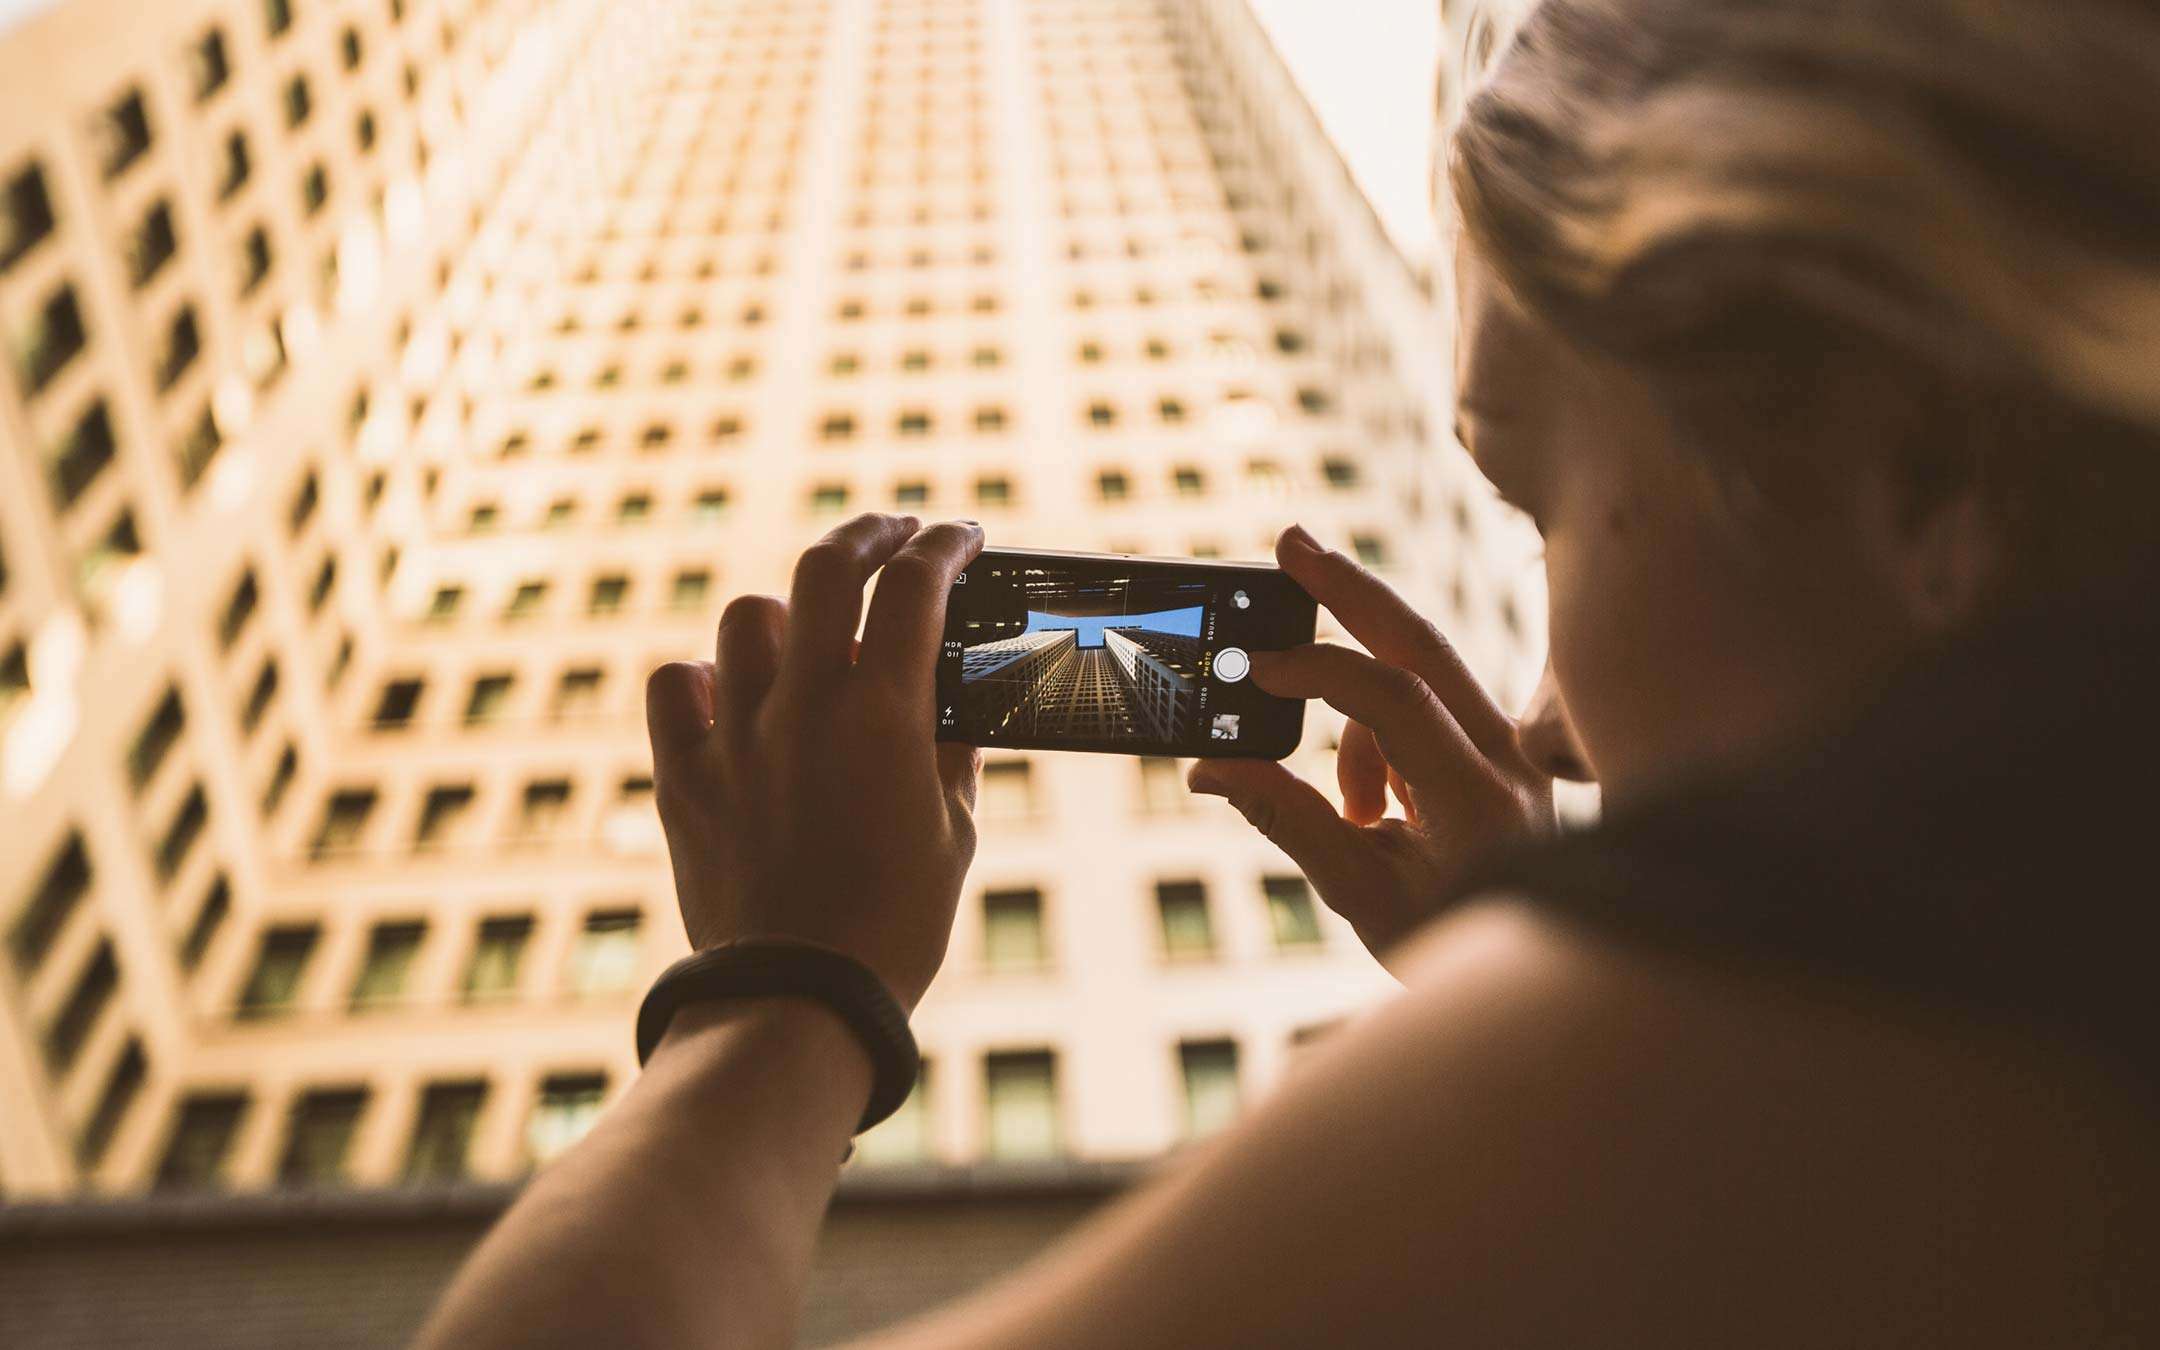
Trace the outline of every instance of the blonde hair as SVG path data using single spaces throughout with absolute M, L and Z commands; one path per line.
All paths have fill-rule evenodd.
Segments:
M 2027 480 L 2027 498 L 2160 465 L 2160 5 L 2141 0 L 1541 0 L 1467 104 L 1446 166 L 1466 240 L 1515 297 L 1575 342 L 1674 369 L 1708 369 L 1735 355 L 1810 358 L 1784 367 L 1826 374 L 1825 352 L 1892 361 L 1937 417 L 1938 462 Z M 2029 513 L 2059 518 L 2072 502 L 2028 501 Z

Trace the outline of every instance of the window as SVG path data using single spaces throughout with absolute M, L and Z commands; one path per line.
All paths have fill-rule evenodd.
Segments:
M 1125 501 L 1130 497 L 1130 481 L 1128 476 L 1123 470 L 1103 470 L 1098 473 L 1096 483 L 1098 498 L 1105 502 Z
M 260 669 L 241 710 L 239 722 L 243 734 L 252 734 L 260 724 L 277 694 L 280 681 L 279 669 L 274 659 L 266 659 Z
M 131 1037 L 118 1057 L 76 1142 L 75 1153 L 78 1165 L 86 1171 L 94 1168 L 102 1159 L 130 1108 L 138 1097 L 147 1075 L 146 1060 L 140 1040 Z
M 462 993 L 465 1000 L 471 1002 L 505 998 L 515 994 L 523 955 L 531 935 L 534 921 L 528 916 L 503 916 L 484 920 L 481 924 L 462 980 Z
M 430 1083 L 424 1090 L 403 1175 L 407 1181 L 454 1181 L 466 1175 L 468 1147 L 487 1094 L 486 1083 L 477 1081 Z
M 894 499 L 897 506 L 917 506 L 925 504 L 930 500 L 931 488 L 927 481 L 918 479 L 908 479 L 896 483 L 894 491 Z
M 1055 1158 L 1063 1151 L 1054 1055 L 1046 1050 L 991 1053 L 985 1058 L 986 1152 L 990 1158 L 1001 1161 Z
M 176 471 L 184 488 L 191 488 L 199 481 L 223 442 L 210 408 L 206 405 L 174 450 Z
M 50 234 L 56 222 L 40 166 L 30 163 L 8 179 L 0 205 L 0 270 L 7 269 Z
M 1185 786 L 1184 775 L 1179 762 L 1171 758 L 1149 756 L 1138 760 L 1142 809 L 1150 813 L 1168 813 L 1182 811 L 1189 805 L 1190 795 Z
M 1105 352 L 1101 343 L 1093 340 L 1081 343 L 1077 355 L 1079 361 L 1084 364 L 1097 364 L 1104 360 Z
M 229 598 L 219 621 L 218 634 L 221 647 L 229 649 L 245 629 L 256 611 L 259 601 L 259 591 L 254 571 L 250 568 L 244 572 Z
M 989 368 L 999 366 L 1002 362 L 1002 354 L 999 348 L 984 346 L 975 348 L 971 354 L 971 364 L 979 368 Z
M 364 59 L 364 50 L 361 38 L 356 28 L 348 25 L 341 33 L 339 47 L 342 62 L 346 70 L 358 69 Z
M 543 1080 L 526 1131 L 526 1149 L 532 1164 L 543 1166 L 579 1142 L 595 1123 L 604 1105 L 607 1081 L 604 1073 L 552 1074 Z
M 811 492 L 810 501 L 812 510 L 821 513 L 836 513 L 846 509 L 849 499 L 849 490 L 845 484 L 826 483 L 814 486 Z
M 564 528 L 572 522 L 576 514 L 577 504 L 574 499 L 562 498 L 550 503 L 542 522 L 543 529 L 554 530 Z
M 295 74 L 285 85 L 283 93 L 283 106 L 287 128 L 295 128 L 305 123 L 312 111 L 312 98 L 305 74 Z
M 411 722 L 425 687 L 424 681 L 417 678 L 388 681 L 384 686 L 373 717 L 374 727 L 383 730 L 400 728 Z
M 452 841 L 459 824 L 470 816 L 476 792 L 469 783 L 433 786 L 427 793 L 411 844 L 416 851 L 440 847 Z
M 837 353 L 831 357 L 828 367 L 829 372 L 833 377 L 844 378 L 857 374 L 861 368 L 860 358 L 856 353 Z
M 199 783 L 193 786 L 166 829 L 158 844 L 154 860 L 159 881 L 170 881 L 185 862 L 206 827 L 208 815 L 207 801 L 202 787 Z
M 289 1010 L 295 998 L 303 975 L 320 935 L 319 925 L 310 924 L 273 927 L 265 932 L 255 967 L 240 995 L 237 1014 L 245 1019 L 273 1016 Z
M 1390 553 L 1385 541 L 1379 536 L 1367 533 L 1359 533 L 1352 536 L 1352 548 L 1359 562 L 1368 567 L 1386 567 L 1390 561 Z
M 301 197 L 304 213 L 311 216 L 319 212 L 326 203 L 329 195 L 329 181 L 326 167 L 319 161 L 310 165 L 302 176 Z
M 694 612 L 704 607 L 711 589 L 712 575 L 707 569 L 688 569 L 676 573 L 671 582 L 669 607 L 680 612 Z
M 901 368 L 904 372 L 918 373 L 930 370 L 932 363 L 932 356 L 927 350 L 913 349 L 904 353 L 901 362 Z
M 1164 955 L 1171 960 L 1206 960 L 1214 956 L 1214 938 L 1204 885 L 1197 881 L 1173 881 L 1157 883 L 1156 895 L 1161 927 Z
M 572 785 L 566 780 L 533 781 L 524 788 L 518 832 L 529 840 L 538 841 L 558 829 L 567 815 Z
M 921 437 L 929 434 L 933 426 L 932 416 L 928 411 L 920 409 L 909 409 L 901 412 L 896 419 L 896 432 L 903 437 Z
M 293 20 L 291 0 L 264 0 L 265 29 L 268 35 L 273 38 L 281 36 L 291 28 Z
M 473 683 L 464 714 L 467 724 L 485 724 L 499 720 L 510 699 L 515 683 L 514 675 L 507 673 L 496 673 L 480 676 Z
M 1049 960 L 1044 928 L 1042 898 L 1039 890 L 1028 888 L 988 891 L 984 898 L 984 963 L 992 971 L 1036 971 L 1045 967 Z
M 1322 473 L 1326 485 L 1332 490 L 1350 490 L 1359 485 L 1360 477 L 1357 465 L 1349 459 L 1338 457 L 1328 457 L 1322 461 Z
M 425 938 L 426 925 L 418 921 L 380 922 L 372 928 L 362 964 L 349 995 L 350 1008 L 358 1012 L 390 1006 L 400 1001 L 405 995 L 411 968 Z
M 991 507 L 1004 507 L 1010 505 L 1014 496 L 1010 479 L 1002 475 L 991 475 L 978 478 L 974 486 L 975 499 L 979 505 Z
M 1187 1138 L 1198 1138 L 1217 1131 L 1235 1120 L 1240 1104 L 1237 1044 L 1231 1040 L 1185 1041 L 1177 1047 L 1184 1093 L 1184 1122 Z
M 452 584 L 437 586 L 431 597 L 424 619 L 429 623 L 442 624 L 453 621 L 460 611 L 465 594 L 463 586 Z
M 185 728 L 185 716 L 177 690 L 169 685 L 163 697 L 132 743 L 127 760 L 130 788 L 139 793 L 163 764 Z
M 327 803 L 312 846 L 312 852 L 317 858 L 356 850 L 377 802 L 377 793 L 370 788 L 342 790 L 334 794 Z
M 60 443 L 49 453 L 48 464 L 56 505 L 63 511 L 73 505 L 110 463 L 116 451 L 116 444 L 105 404 L 99 400 L 93 402 Z
M 151 147 L 152 134 L 142 93 L 139 89 L 131 89 L 116 102 L 101 112 L 94 121 L 91 130 L 91 141 L 104 178 L 110 180 L 125 172 Z
M 50 295 L 25 330 L 19 333 L 14 344 L 18 372 L 28 393 L 36 395 L 86 346 L 87 335 L 72 286 L 62 285 Z
M 1112 429 L 1117 423 L 1117 413 L 1115 408 L 1107 402 L 1098 401 L 1089 405 L 1086 414 L 1089 425 L 1098 430 Z
M 183 969 L 193 971 L 219 933 L 230 913 L 231 895 L 229 882 L 222 874 L 214 880 L 198 908 L 196 917 L 180 945 L 179 958 Z
M 990 434 L 1004 431 L 1008 424 L 1008 415 L 1002 407 L 986 406 L 976 409 L 974 416 L 974 425 L 978 433 Z
M 932 1063 L 924 1058 L 908 1096 L 894 1114 L 855 1140 L 855 1160 L 861 1165 L 873 1167 L 922 1163 L 930 1159 L 930 1125 L 928 1101 L 932 1076 Z
M 346 1180 L 346 1158 L 369 1095 L 365 1088 L 313 1089 L 295 1100 L 288 1116 L 285 1151 L 277 1173 L 281 1185 L 293 1187 L 333 1186 Z
M 1183 403 L 1178 399 L 1166 397 L 1158 401 L 1158 413 L 1160 421 L 1166 424 L 1180 424 L 1186 420 L 1186 411 Z
M 222 170 L 219 186 L 220 199 L 227 199 L 239 191 L 249 180 L 252 170 L 251 155 L 244 132 L 236 129 L 228 135 L 223 145 Z
M 110 1004 L 118 982 L 117 966 L 111 942 L 101 938 L 95 953 L 71 991 L 43 1032 L 41 1047 L 48 1072 L 56 1079 L 63 1077 L 72 1066 L 101 1015 Z
M 1307 387 L 1298 389 L 1297 397 L 1301 410 L 1309 415 L 1317 416 L 1326 414 L 1332 406 L 1332 400 L 1325 392 L 1314 388 Z
M 1032 816 L 1036 810 L 1031 763 L 1023 759 L 990 761 L 983 766 L 980 798 L 982 815 L 987 819 L 1020 819 Z
M 625 605 L 630 583 L 628 577 L 618 574 L 609 574 L 595 578 L 591 586 L 588 601 L 588 612 L 593 615 L 611 615 L 621 612 Z
M 719 523 L 725 518 L 730 499 L 729 494 L 725 488 L 712 488 L 700 492 L 692 501 L 691 518 L 696 524 L 707 525 Z
M 1262 882 L 1275 942 L 1279 950 L 1311 949 L 1322 945 L 1323 938 L 1308 881 L 1301 875 L 1277 875 L 1264 878 Z
M 635 909 L 597 911 L 587 916 L 572 949 L 567 970 L 567 985 L 573 993 L 584 995 L 614 993 L 632 989 L 638 977 L 641 957 L 641 914 Z
M 266 818 L 274 815 L 297 779 L 299 770 L 299 754 L 296 746 L 289 741 L 283 748 L 269 780 L 265 785 L 259 804 L 260 814 Z
M 1172 479 L 1174 492 L 1181 497 L 1195 497 L 1204 495 L 1206 489 L 1205 478 L 1201 470 L 1193 466 L 1178 466 L 1173 471 Z
M 531 580 L 520 583 L 507 605 L 504 614 L 505 621 L 515 621 L 530 618 L 541 611 L 548 595 L 549 583 L 543 580 Z
M 179 245 L 169 202 L 161 200 L 152 205 L 130 233 L 125 244 L 127 271 L 131 285 L 138 289 L 148 284 L 174 255 Z
M 191 305 L 184 305 L 175 314 L 163 338 L 161 346 L 154 360 L 154 380 L 160 394 L 169 391 L 185 374 L 201 352 L 201 335 L 195 311 Z
M 274 258 L 266 228 L 258 225 L 251 230 L 242 242 L 240 260 L 241 294 L 245 295 L 253 292 L 272 270 Z
M 247 1110 L 248 1098 L 240 1092 L 191 1093 L 182 1103 L 153 1184 L 159 1189 L 187 1189 L 218 1185 L 227 1155 Z
M 599 667 L 578 667 L 564 671 L 559 678 L 550 714 L 557 722 L 592 716 L 599 708 L 604 672 Z

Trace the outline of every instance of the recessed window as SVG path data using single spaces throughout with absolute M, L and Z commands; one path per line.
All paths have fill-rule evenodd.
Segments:
M 1169 881 L 1156 884 L 1156 897 L 1164 955 L 1170 960 L 1205 960 L 1214 957 L 1215 943 L 1205 888 L 1199 881 Z
M 916 506 L 925 504 L 931 499 L 931 486 L 926 480 L 916 479 L 907 479 L 896 483 L 894 490 L 894 499 L 897 506 Z
M 551 716 L 557 721 L 569 721 L 593 715 L 599 710 L 604 673 L 600 667 L 575 667 L 564 671 L 560 676 L 551 709 Z
M 574 1147 L 592 1128 L 604 1108 L 607 1080 L 603 1073 L 550 1075 L 542 1081 L 526 1131 L 526 1151 L 531 1162 L 536 1166 L 548 1163 Z
M 155 359 L 154 377 L 159 393 L 168 392 L 192 366 L 201 351 L 201 337 L 193 305 L 185 305 L 175 315 L 165 333 L 161 349 Z
M 96 1103 L 76 1140 L 75 1155 L 78 1165 L 86 1171 L 94 1169 L 101 1160 L 132 1106 L 139 1096 L 147 1076 L 147 1061 L 139 1039 L 130 1037 L 107 1078 Z
M 588 613 L 594 615 L 611 615 L 621 612 L 625 607 L 630 587 L 629 577 L 619 574 L 606 574 L 594 579 L 589 590 L 587 607 Z
M 550 503 L 542 519 L 542 529 L 555 530 L 566 527 L 573 522 L 576 514 L 577 503 L 574 499 L 562 498 Z
M 265 932 L 255 965 L 238 999 L 237 1015 L 244 1018 L 257 1018 L 273 1016 L 289 1011 L 297 995 L 303 975 L 320 938 L 319 925 L 307 924 L 273 927 Z
M 96 951 L 71 990 L 44 1030 L 40 1044 L 47 1070 L 55 1080 L 66 1076 L 103 1013 L 110 1005 L 118 983 L 117 965 L 111 942 L 101 938 Z
M 1063 1150 L 1055 1056 L 1048 1050 L 991 1053 L 985 1060 L 986 1153 L 994 1160 L 1037 1160 L 1057 1157 Z
M 273 38 L 280 37 L 290 29 L 293 21 L 293 12 L 291 0 L 264 0 L 263 5 L 266 33 Z
M 223 144 L 220 164 L 219 195 L 221 199 L 229 198 L 240 190 L 249 180 L 252 170 L 252 159 L 245 133 L 236 129 L 228 134 Z
M 1123 470 L 1102 470 L 1097 475 L 1096 485 L 1099 499 L 1105 502 L 1124 501 L 1131 496 L 1131 486 L 1129 476 Z
M 1010 479 L 1002 475 L 991 475 L 978 478 L 975 483 L 975 499 L 979 505 L 994 507 L 1010 506 L 1014 497 L 1014 490 Z
M 178 956 L 182 969 L 191 972 L 198 966 L 209 947 L 223 928 L 231 910 L 231 893 L 229 881 L 221 874 L 212 882 L 196 912 L 196 917 L 179 945 Z
M 927 410 L 917 409 L 909 409 L 901 412 L 896 419 L 896 430 L 899 435 L 905 437 L 921 437 L 929 434 L 933 426 L 932 416 Z
M 814 486 L 810 494 L 810 505 L 812 510 L 819 513 L 835 513 L 846 509 L 849 499 L 849 490 L 845 484 L 827 483 Z
M 135 736 L 126 759 L 130 788 L 138 793 L 157 773 L 184 732 L 186 723 L 184 709 L 177 689 L 169 685 L 162 698 Z
M 329 195 L 329 183 L 326 166 L 317 161 L 309 167 L 302 177 L 301 198 L 304 212 L 309 215 L 319 212 L 326 203 Z
M 533 922 L 529 915 L 491 917 L 481 922 L 462 982 L 462 995 L 469 1002 L 507 998 L 516 992 L 524 953 L 531 937 Z
M 356 1013 L 393 1005 L 405 998 L 411 969 L 425 938 L 426 926 L 422 921 L 377 923 L 372 930 L 362 965 L 349 996 L 349 1005 Z
M 313 841 L 312 850 L 317 858 L 357 850 L 377 803 L 377 793 L 370 788 L 340 790 L 328 800 Z
M 253 734 L 274 700 L 280 684 L 279 667 L 274 659 L 265 659 L 242 707 L 239 721 L 243 734 Z
M 1049 954 L 1044 932 L 1042 896 L 1038 890 L 1028 889 L 989 890 L 984 896 L 984 963 L 989 970 L 1003 972 L 1029 972 L 1041 970 L 1048 964 Z
M 1002 353 L 996 347 L 982 346 L 974 349 L 971 354 L 971 363 L 978 368 L 990 368 L 1002 365 Z
M 853 353 L 834 354 L 829 363 L 828 369 L 831 376 L 843 378 L 852 376 L 860 372 L 861 364 L 859 356 Z
M 503 616 L 506 621 L 517 621 L 531 618 L 541 612 L 545 605 L 549 589 L 549 583 L 543 580 L 530 580 L 519 584 L 507 604 Z
M 339 44 L 340 53 L 345 69 L 355 71 L 362 63 L 365 55 L 361 37 L 356 28 L 348 25 L 341 33 Z
M 1336 490 L 1348 490 L 1356 488 L 1360 481 L 1359 469 L 1355 462 L 1342 457 L 1330 457 L 1323 460 L 1321 466 L 1324 480 L 1329 488 Z
M 48 296 L 27 327 L 17 335 L 15 346 L 17 369 L 29 393 L 38 394 L 87 345 L 87 334 L 72 285 L 62 285 Z
M 285 1148 L 277 1176 L 282 1186 L 297 1188 L 335 1186 L 347 1181 L 347 1156 L 370 1095 L 364 1087 L 309 1091 L 295 1100 L 288 1116 Z
M 1391 558 L 1390 551 L 1384 539 L 1376 534 L 1360 533 L 1352 536 L 1353 551 L 1359 562 L 1367 567 L 1377 567 L 1389 565 Z
M 706 606 L 711 590 L 713 575 L 706 569 L 689 569 L 677 572 L 670 582 L 669 607 L 679 612 L 695 612 Z
M 1086 419 L 1090 426 L 1098 430 L 1107 430 L 1115 427 L 1117 420 L 1117 412 L 1114 406 L 1104 401 L 1097 401 L 1090 404 L 1086 411 Z
M 570 955 L 565 979 L 570 992 L 581 995 L 619 993 L 633 988 L 639 976 L 642 956 L 642 917 L 636 909 L 596 911 L 586 916 Z
M 175 1190 L 207 1188 L 219 1185 L 226 1160 L 247 1111 L 248 1099 L 244 1093 L 193 1093 L 183 1099 L 153 1184 L 159 1190 Z
M 730 495 L 725 488 L 711 488 L 701 491 L 693 500 L 691 506 L 691 517 L 694 523 L 707 526 L 725 520 L 730 502 Z
M 191 488 L 198 483 L 223 444 L 223 438 L 210 408 L 206 403 L 174 448 L 173 455 L 176 472 L 184 489 Z M 319 600 L 327 596 L 327 586 L 318 573 L 316 590 L 311 591 L 311 598 L 319 609 Z M 334 570 L 334 560 L 326 560 L 325 566 Z
M 1212 1134 L 1235 1120 L 1240 1106 L 1239 1068 L 1237 1045 L 1231 1040 L 1183 1041 L 1177 1049 L 1184 1096 L 1184 1127 L 1188 1139 Z
M 97 116 L 93 123 L 91 136 L 95 156 L 104 178 L 110 180 L 122 174 L 149 150 L 152 138 L 146 105 L 140 89 L 131 89 Z
M 652 497 L 645 493 L 633 493 L 625 496 L 618 501 L 616 512 L 616 523 L 620 526 L 630 526 L 643 523 L 650 518 L 652 507 Z
M 376 117 L 371 110 L 364 109 L 355 117 L 354 132 L 356 147 L 364 154 L 373 150 L 378 140 L 378 126 Z
M 251 567 L 242 574 L 222 611 L 217 630 L 221 648 L 230 648 L 245 630 L 259 605 L 259 590 L 254 571 Z
M 543 842 L 560 828 L 568 815 L 572 792 L 571 782 L 562 778 L 529 782 L 523 791 L 517 828 L 518 835 L 530 842 Z
M 199 782 L 192 787 L 160 837 L 154 853 L 155 871 L 160 882 L 170 882 L 186 862 L 205 830 L 208 820 L 207 798 Z
M 242 295 L 252 293 L 270 273 L 274 264 L 274 257 L 267 230 L 260 224 L 249 231 L 241 243 L 239 265 Z
M 129 280 L 134 287 L 141 288 L 154 278 L 174 255 L 178 246 L 172 211 L 169 202 L 161 200 L 152 205 L 129 234 L 126 244 L 126 258 Z
M 825 416 L 819 428 L 820 439 L 831 441 L 849 440 L 856 434 L 857 424 L 855 417 L 849 413 L 833 413 Z
M 460 612 L 465 594 L 465 589 L 461 585 L 449 584 L 439 586 L 433 591 L 425 617 L 427 621 L 433 623 L 447 623 L 454 620 Z
M 296 73 L 284 86 L 282 102 L 287 128 L 296 128 L 306 122 L 312 111 L 312 96 L 306 75 Z
M 873 1167 L 922 1163 L 930 1158 L 929 1084 L 932 1080 L 932 1062 L 926 1058 L 920 1064 L 911 1092 L 898 1110 L 856 1140 L 855 1161 L 857 1165 Z
M 454 1181 L 466 1176 L 470 1143 L 487 1094 L 486 1083 L 478 1081 L 430 1083 L 423 1092 L 404 1171 L 405 1181 Z
M 1177 466 L 1172 472 L 1173 489 L 1179 497 L 1196 497 L 1206 494 L 1206 480 L 1201 470 L 1193 466 Z
M 987 406 L 976 409 L 974 416 L 974 425 L 978 433 L 991 434 L 1003 432 L 1008 427 L 1008 414 L 1004 408 L 995 406 Z
M 0 204 L 0 270 L 6 270 L 53 231 L 56 221 L 41 169 L 32 162 L 20 170 L 7 183 Z
M 483 675 L 475 679 L 471 687 L 464 715 L 467 724 L 482 725 L 499 721 L 509 704 L 515 685 L 515 676 L 507 671 Z
M 917 373 L 928 371 L 932 365 L 932 357 L 928 351 L 917 349 L 906 352 L 902 357 L 901 368 L 904 372 Z

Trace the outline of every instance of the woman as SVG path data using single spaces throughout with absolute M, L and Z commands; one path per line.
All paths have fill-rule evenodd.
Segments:
M 1254 659 L 1256 681 L 1345 711 L 1341 809 L 1276 765 L 1204 763 L 1192 786 L 1227 797 L 1296 859 L 1406 986 L 1253 1114 L 1004 1285 L 876 1342 L 880 1346 L 2140 1344 L 2160 1306 L 2148 876 L 2121 874 L 2142 821 L 2134 771 L 2153 748 L 2152 504 L 2160 461 L 2160 11 L 2140 0 L 1545 0 L 1467 111 L 1450 167 L 1460 218 L 1461 434 L 1483 470 L 1544 532 L 1551 598 L 1552 677 L 1522 725 L 1493 706 L 1434 631 L 1356 564 L 1291 530 L 1279 558 L 1372 654 L 1319 646 Z M 739 599 L 722 619 L 715 662 L 657 671 L 648 698 L 662 809 L 692 942 L 779 933 L 852 956 L 911 1008 L 937 970 L 973 842 L 974 758 L 932 741 L 925 717 L 946 588 L 981 543 L 972 527 L 865 516 L 805 554 L 789 600 Z M 696 1002 L 675 1014 L 646 1073 L 581 1147 L 538 1179 L 462 1273 L 424 1338 L 430 1344 L 778 1345 L 788 1343 L 817 1225 L 873 1074 L 855 1034 L 811 999 Z M 1611 824 L 1549 846 L 1551 778 L 1596 773 Z

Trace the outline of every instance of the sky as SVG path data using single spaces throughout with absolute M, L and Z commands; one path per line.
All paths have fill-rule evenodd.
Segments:
M 1248 0 L 1387 228 L 1412 261 L 1427 262 L 1437 250 L 1438 232 L 1428 190 L 1433 137 L 1433 110 L 1441 40 L 1439 0 Z
M 1204 607 L 1195 607 L 1137 615 L 1112 615 L 1093 617 L 1072 617 L 1030 610 L 1025 633 L 1070 630 L 1076 632 L 1076 647 L 1087 648 L 1102 646 L 1104 628 L 1133 629 L 1196 637 L 1200 636 Z

